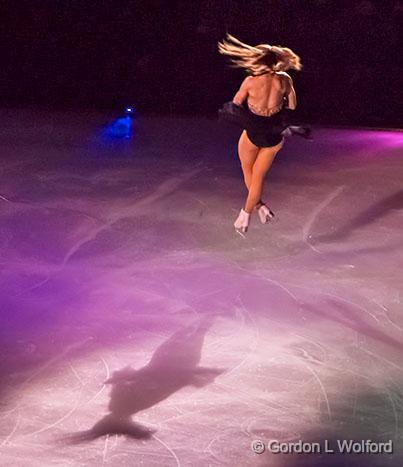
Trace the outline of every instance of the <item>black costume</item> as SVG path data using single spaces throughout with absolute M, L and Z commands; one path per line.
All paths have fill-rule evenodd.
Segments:
M 254 113 L 249 109 L 246 100 L 242 105 L 238 105 L 232 102 L 226 102 L 219 111 L 219 119 L 233 123 L 245 129 L 250 140 L 256 147 L 270 147 L 275 146 L 281 142 L 286 134 L 297 134 L 306 138 L 310 139 L 310 130 L 305 127 L 290 126 L 289 119 L 290 110 L 284 107 L 276 113 L 270 116 L 261 116 Z

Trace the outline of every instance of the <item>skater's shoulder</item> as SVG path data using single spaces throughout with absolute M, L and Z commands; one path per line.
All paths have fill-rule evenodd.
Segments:
M 250 87 L 252 85 L 253 81 L 253 76 L 248 76 L 246 77 L 245 77 L 241 85 L 241 87 L 245 89 Z
M 286 80 L 291 80 L 292 82 L 292 79 L 290 75 L 287 72 L 283 71 L 280 71 L 276 72 L 276 75 L 281 78 L 288 79 Z

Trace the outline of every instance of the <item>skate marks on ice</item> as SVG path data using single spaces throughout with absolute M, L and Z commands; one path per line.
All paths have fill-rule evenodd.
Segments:
M 387 196 L 379 200 L 359 213 L 348 222 L 343 223 L 332 233 L 315 236 L 314 241 L 324 243 L 334 243 L 343 241 L 356 231 L 361 229 L 371 224 L 382 221 L 386 217 L 396 212 L 403 213 L 403 190 L 399 190 L 394 193 Z
M 95 270 L 96 282 L 88 281 L 89 291 L 100 293 L 86 303 L 74 302 L 77 311 L 99 307 L 97 321 L 116 341 L 81 358 L 73 359 L 61 369 L 55 360 L 25 386 L 19 405 L 1 415 L 10 417 L 2 427 L 2 456 L 6 463 L 21 461 L 23 454 L 43 465 L 56 462 L 72 465 L 131 465 L 135 463 L 153 466 L 190 465 L 275 465 L 276 459 L 250 453 L 250 440 L 257 437 L 290 440 L 352 435 L 363 437 L 400 436 L 402 419 L 401 372 L 399 335 L 401 320 L 391 307 L 391 300 L 380 301 L 394 322 L 392 340 L 388 339 L 392 324 L 366 304 L 364 288 L 352 278 L 321 269 L 315 276 L 317 264 L 308 261 L 329 261 L 324 255 L 290 256 L 286 250 L 287 261 L 275 264 L 268 259 L 267 243 L 256 244 L 263 259 L 256 268 L 247 246 L 237 255 L 230 251 L 225 258 L 220 244 L 214 251 L 206 251 L 205 245 L 169 252 L 169 256 L 148 256 L 138 263 L 133 262 L 128 250 L 128 258 L 115 269 Z M 203 390 L 196 390 L 193 383 L 182 386 L 180 393 L 167 389 L 168 369 L 162 371 L 164 395 L 154 386 L 159 376 L 154 365 L 131 357 L 136 350 L 138 357 L 151 355 L 171 329 L 178 329 L 183 318 L 189 323 L 188 311 L 174 315 L 178 300 L 187 311 L 192 303 L 201 314 L 207 310 L 222 312 L 205 347 L 206 367 L 230 369 Z M 43 261 L 41 278 L 36 277 L 36 285 L 53 268 L 66 267 L 61 280 L 76 268 L 79 274 L 83 265 L 97 265 L 97 257 L 87 255 L 84 261 L 72 261 L 105 230 L 115 228 L 122 215 L 134 217 L 151 209 L 171 189 L 170 178 L 162 191 L 147 196 L 147 186 L 140 201 L 124 193 L 116 202 L 116 191 L 112 192 L 104 212 L 87 196 L 88 188 L 80 193 L 83 210 L 95 215 L 90 223 L 77 219 L 82 223 L 58 258 L 55 267 Z M 345 178 L 332 172 L 331 193 L 316 191 L 305 208 L 304 243 L 297 239 L 306 251 L 309 243 L 319 251 L 314 232 L 324 215 L 347 204 L 347 196 L 340 196 Z M 73 447 L 68 443 L 61 452 L 44 453 L 52 444 L 48 437 L 71 431 Z M 121 318 L 127 327 L 133 326 L 133 341 L 113 328 Z M 141 325 L 159 320 L 158 332 L 151 336 Z M 119 369 L 132 360 L 137 369 L 125 368 L 108 377 L 109 365 Z M 339 467 L 348 460 L 352 466 L 364 458 L 348 456 L 335 464 Z M 285 457 L 277 462 L 283 466 L 293 466 L 299 459 Z M 308 458 L 308 466 L 326 465 L 324 459 Z M 334 297 L 317 297 L 321 289 L 334 290 Z M 96 190 L 108 182 L 110 171 L 105 171 Z M 215 233 L 217 242 L 228 242 L 228 234 Z M 202 384 L 213 375 L 196 375 L 196 383 Z M 107 410 L 107 391 L 110 387 L 113 410 Z M 291 282 L 313 287 L 305 294 Z M 2 209 L 12 209 L 13 205 L 0 198 Z M 66 330 L 73 334 L 76 324 L 67 321 Z M 219 202 L 213 210 L 218 216 L 224 211 Z M 388 277 L 370 282 L 383 287 Z M 183 213 L 194 209 L 179 201 Z M 234 200 L 225 194 L 221 200 L 230 205 Z M 357 209 L 365 208 L 367 200 L 357 201 Z M 340 232 L 349 228 L 343 215 Z M 41 209 L 48 201 L 41 199 L 34 209 Z M 131 443 L 116 432 L 141 441 Z M 204 200 L 205 192 L 196 190 L 195 196 Z M 234 177 L 227 184 L 238 186 L 239 179 Z M 197 267 L 206 269 L 206 274 L 195 274 Z M 144 171 L 138 170 L 133 179 L 140 179 Z M 295 223 L 290 217 L 289 228 L 295 232 Z M 123 412 L 122 419 L 116 423 L 115 414 Z M 154 302 L 166 303 L 154 311 Z M 55 369 L 51 379 L 46 378 L 49 369 Z M 313 311 L 300 306 L 311 302 Z M 92 316 L 83 314 L 81 325 Z M 67 209 L 61 197 L 60 211 Z M 398 199 L 389 203 L 398 209 Z M 347 288 L 358 288 L 355 296 Z M 77 179 L 72 187 L 81 190 Z M 197 368 L 200 364 L 193 363 L 186 368 Z M 13 199 L 4 189 L 1 195 Z M 143 310 L 137 302 L 149 304 Z M 91 324 L 86 321 L 87 330 L 92 333 Z M 231 229 L 231 219 L 224 221 Z M 279 185 L 279 193 L 287 188 Z M 311 213 L 309 204 L 317 208 Z M 43 296 L 40 304 L 47 305 Z
M 333 191 L 312 211 L 304 225 L 302 231 L 302 240 L 314 251 L 318 253 L 323 253 L 311 244 L 310 240 L 311 236 L 310 233 L 315 222 L 318 217 L 322 211 L 330 205 L 330 203 L 346 188 L 345 184 L 337 188 Z
M 301 308 L 312 314 L 323 317 L 325 319 L 339 324 L 345 328 L 353 331 L 362 338 L 369 340 L 368 345 L 372 342 L 377 342 L 385 345 L 393 349 L 399 354 L 403 355 L 403 334 L 401 331 L 398 336 L 394 335 L 383 326 L 378 317 L 360 305 L 332 294 L 323 293 L 321 297 L 325 299 L 312 304 L 305 303 L 301 304 Z M 364 317 L 369 315 L 370 319 Z
M 350 388 L 339 387 L 339 391 L 343 391 L 343 398 L 332 399 L 333 417 L 330 422 L 324 418 L 320 418 L 314 423 L 307 423 L 291 441 L 300 439 L 307 443 L 319 443 L 323 450 L 326 443 L 335 453 L 302 455 L 298 454 L 282 456 L 285 466 L 291 467 L 397 467 L 403 464 L 403 445 L 401 435 L 396 429 L 396 420 L 402 420 L 403 414 L 403 379 L 397 384 L 386 383 L 379 385 L 358 381 Z M 375 443 L 392 442 L 393 454 L 378 454 L 370 453 L 350 454 L 339 452 L 337 443 L 344 440 L 353 441 L 370 440 Z M 268 429 L 263 426 L 255 429 L 255 436 L 263 439 L 272 438 L 274 429 Z M 391 398 L 393 402 L 393 408 L 391 404 Z
M 402 243 L 398 240 L 394 240 L 393 233 L 397 226 L 403 226 L 403 191 L 399 190 L 382 198 L 354 215 L 349 219 L 344 216 L 338 216 L 335 222 L 338 226 L 327 233 L 312 234 L 313 221 L 317 219 L 319 211 L 313 219 L 311 215 L 303 229 L 303 240 L 316 253 L 329 253 L 342 258 L 353 257 L 377 254 L 381 255 L 385 254 L 389 256 L 402 251 L 401 247 Z M 336 196 L 334 191 L 324 202 L 328 205 Z M 357 237 L 357 241 L 348 242 L 355 233 Z M 349 249 L 340 249 L 341 245 L 350 245 Z M 345 212 L 351 212 L 353 208 L 349 207 Z M 331 245 L 335 246 L 334 250 L 328 250 Z M 382 235 L 382 242 L 379 242 L 379 234 Z
M 11 203 L 13 202 L 9 200 L 9 199 L 2 195 L 0 195 L 0 199 L 9 203 Z
M 147 207 L 160 199 L 165 197 L 176 191 L 180 185 L 191 179 L 201 171 L 201 167 L 185 172 L 182 176 L 170 178 L 162 183 L 150 194 L 126 207 L 120 206 L 114 214 L 113 210 L 108 216 L 110 218 L 99 225 L 91 229 L 85 234 L 72 246 L 69 249 L 58 266 L 54 268 L 44 279 L 21 292 L 21 294 L 37 289 L 45 284 L 56 274 L 62 271 L 71 259 L 82 247 L 96 239 L 99 234 L 109 229 L 117 222 L 125 218 L 130 218 L 141 212 Z
M 282 456 L 285 465 L 295 466 L 334 467 L 346 466 L 395 467 L 400 466 L 403 459 L 403 439 L 401 435 L 403 416 L 403 368 L 400 361 L 403 350 L 403 341 L 382 330 L 381 324 L 360 306 L 324 293 L 319 303 L 302 305 L 302 309 L 317 317 L 318 330 L 310 328 L 299 332 L 299 339 L 289 350 L 300 350 L 300 357 L 294 358 L 292 351 L 283 364 L 290 365 L 289 374 L 293 364 L 306 368 L 313 376 L 312 384 L 300 385 L 299 396 L 304 406 L 299 412 L 299 422 L 294 421 L 295 433 L 291 429 L 291 413 L 299 410 L 291 407 L 276 416 L 276 423 L 266 424 L 263 415 L 252 422 L 250 429 L 255 438 L 288 441 L 318 442 L 323 446 L 326 441 L 335 447 L 338 440 L 371 440 L 377 442 L 393 441 L 393 455 L 379 455 L 367 454 L 353 455 L 341 454 L 301 456 Z M 344 347 L 340 345 L 340 335 L 344 335 Z M 321 358 L 314 358 L 319 350 Z M 386 348 L 392 355 L 387 357 Z M 329 323 L 338 323 L 337 327 Z
M 200 319 L 198 323 L 186 327 L 176 332 L 156 349 L 151 359 L 147 365 L 139 369 L 134 369 L 130 366 L 114 372 L 104 383 L 112 386 L 108 408 L 109 413 L 96 423 L 91 429 L 67 435 L 60 441 L 76 444 L 96 439 L 102 436 L 115 434 L 122 435 L 137 439 L 149 439 L 155 431 L 132 421 L 132 417 L 138 413 L 148 409 L 170 397 L 174 393 L 188 386 L 201 388 L 213 382 L 216 377 L 222 374 L 225 370 L 221 368 L 215 368 L 203 367 L 199 365 L 201 358 L 204 338 L 212 323 L 212 318 L 208 317 Z

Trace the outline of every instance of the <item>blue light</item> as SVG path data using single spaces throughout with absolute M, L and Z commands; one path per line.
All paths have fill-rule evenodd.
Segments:
M 104 135 L 108 138 L 119 139 L 128 139 L 132 138 L 133 134 L 133 130 L 134 108 L 129 106 L 125 108 L 124 114 L 117 118 L 106 126 L 104 131 Z

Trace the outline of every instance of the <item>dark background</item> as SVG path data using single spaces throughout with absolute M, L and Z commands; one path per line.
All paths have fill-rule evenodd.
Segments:
M 118 109 L 130 103 L 143 113 L 213 115 L 221 104 L 232 97 L 244 75 L 242 71 L 229 68 L 227 59 L 217 53 L 217 43 L 228 31 L 246 42 L 254 44 L 264 42 L 291 47 L 301 57 L 304 68 L 300 73 L 291 71 L 299 99 L 299 115 L 304 120 L 319 123 L 366 125 L 397 127 L 400 123 L 401 65 L 402 48 L 400 41 L 403 4 L 397 0 L 334 1 L 330 0 L 145 0 L 139 1 L 117 0 L 92 1 L 74 0 L 3 0 L 0 5 L 2 27 L 1 40 L 0 94 L 2 106 L 35 107 L 62 109 Z

